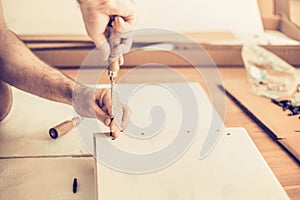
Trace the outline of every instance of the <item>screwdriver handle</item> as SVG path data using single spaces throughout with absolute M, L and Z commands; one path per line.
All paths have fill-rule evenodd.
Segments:
M 109 58 L 108 74 L 111 78 L 115 79 L 120 68 L 119 63 L 120 52 L 116 49 L 119 49 L 117 48 L 120 44 L 121 42 L 121 38 L 118 34 L 113 28 L 114 27 L 108 27 L 107 32 L 109 40 L 108 41 L 110 46 L 110 50 L 111 50 Z M 111 22 L 113 21 L 115 16 L 111 16 L 110 20 Z
M 49 134 L 52 139 L 56 139 L 61 136 L 67 133 L 76 126 L 80 123 L 81 119 L 81 117 L 75 117 L 70 120 L 65 121 L 55 126 L 49 130 Z
M 109 77 L 112 78 L 116 78 L 117 76 L 117 74 L 120 68 L 119 63 L 119 62 L 118 58 L 116 58 L 110 63 L 109 67 L 108 72 Z

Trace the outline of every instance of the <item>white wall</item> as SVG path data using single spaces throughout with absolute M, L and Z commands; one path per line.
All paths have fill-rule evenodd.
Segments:
M 2 0 L 4 12 L 5 19 L 7 26 L 13 30 L 17 33 L 22 34 L 86 34 L 82 18 L 80 11 L 79 6 L 76 0 Z
M 233 32 L 239 36 L 244 36 L 262 33 L 263 29 L 256 0 L 137 0 L 137 8 L 138 18 L 137 27 L 154 27 L 167 28 L 183 32 L 206 31 L 229 31 Z M 11 29 L 18 33 L 25 34 L 85 34 L 84 26 L 82 20 L 80 10 L 76 0 L 2 0 L 7 24 Z

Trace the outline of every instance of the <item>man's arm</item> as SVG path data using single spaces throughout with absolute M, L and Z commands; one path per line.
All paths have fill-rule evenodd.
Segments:
M 12 106 L 12 91 L 10 85 L 4 82 L 0 79 L 0 97 L 1 95 L 0 102 L 0 121 L 4 119 L 8 114 Z M 0 12 L 0 28 L 5 26 L 4 23 L 3 19 L 2 12 Z M 2 10 L 1 0 L 0 3 L 0 10 Z M 1 75 L 1 70 L 0 73 Z
M 45 98 L 56 101 L 69 104 L 70 106 L 72 103 L 72 94 L 75 83 L 70 79 L 58 71 L 52 68 L 46 64 L 38 58 L 18 39 L 16 35 L 4 27 L 1 27 L 0 34 L 0 69 L 1 73 L 0 75 L 0 79 L 11 85 L 12 85 L 20 89 Z
M 74 82 L 58 71 L 50 67 L 34 55 L 16 35 L 6 28 L 3 17 L 2 7 L 0 2 L 0 72 L 0 79 L 7 83 L 23 90 L 48 99 L 68 104 L 72 104 L 72 93 L 74 86 Z
M 97 118 L 105 124 L 110 127 L 113 132 L 115 132 L 115 136 L 118 134 L 119 130 L 115 122 L 110 124 L 109 110 L 105 108 L 111 108 L 110 90 L 106 89 L 100 89 L 95 91 L 92 89 L 79 84 L 74 81 L 57 70 L 51 67 L 42 61 L 31 52 L 19 38 L 5 27 L 1 8 L 0 15 L 0 80 L 1 80 L 20 89 L 31 93 L 41 97 L 71 105 L 73 105 L 77 113 L 85 117 Z M 122 109 L 119 113 L 127 115 L 129 113 L 118 104 L 119 110 Z M 75 88 L 77 92 L 73 93 Z M 0 2 L 0 8 L 1 6 L 1 0 Z M 73 94 L 77 94 L 74 97 Z

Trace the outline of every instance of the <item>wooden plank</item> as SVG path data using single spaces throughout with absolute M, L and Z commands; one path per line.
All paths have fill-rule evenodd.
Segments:
M 94 173 L 94 158 L 73 158 L 69 157 L 57 158 L 39 158 L 34 158 L 4 159 L 0 159 L 0 189 L 1 199 L 11 199 L 38 200 L 42 199 L 55 200 L 67 200 L 72 199 L 91 200 L 95 199 Z M 73 194 L 73 182 L 74 178 L 77 178 L 77 192 Z
M 95 47 L 92 45 L 83 43 L 79 44 L 75 43 L 65 43 L 61 44 L 57 43 L 51 44 L 29 44 L 32 48 L 33 52 L 41 59 L 50 64 L 57 67 L 79 67 Z M 124 65 L 130 67 L 152 62 L 178 67 L 183 66 L 190 66 L 189 62 L 172 52 L 156 50 L 148 51 L 144 51 L 143 49 L 139 49 L 130 52 L 124 55 L 125 63 Z M 242 46 L 240 45 L 223 45 L 201 44 L 205 51 L 201 52 L 198 52 L 198 56 L 205 55 L 209 55 L 214 63 L 219 66 L 242 66 L 241 50 Z M 299 56 L 300 50 L 299 45 L 281 45 L 279 46 L 263 46 L 291 64 L 296 66 L 300 66 L 300 60 Z M 97 62 L 90 62 L 89 65 L 94 67 L 100 64 Z M 193 48 L 185 47 L 187 48 L 184 53 L 193 52 Z M 207 64 L 202 62 L 201 64 Z
M 144 156 L 150 152 L 155 152 L 164 148 L 173 141 L 176 135 L 180 134 L 178 125 L 180 125 L 177 120 L 181 115 L 174 102 L 171 97 L 167 97 L 165 93 L 159 90 L 159 86 L 150 84 L 148 87 L 144 86 L 144 92 L 136 93 L 132 94 L 130 98 L 137 99 L 129 106 L 133 109 L 132 118 L 134 122 L 138 127 L 145 123 L 143 119 L 148 119 L 148 106 L 153 104 L 163 106 L 166 116 L 166 124 L 156 136 L 145 139 L 141 138 L 140 139 L 130 136 L 135 130 L 130 128 L 126 129 L 126 133 L 121 135 L 117 140 L 110 140 L 102 134 L 95 134 L 95 145 L 97 158 L 108 158 L 113 164 L 115 160 L 118 166 L 112 165 L 102 160 L 96 163 L 97 167 L 97 187 L 98 199 L 104 200 L 108 199 L 111 200 L 123 198 L 135 200 L 136 199 L 187 199 L 191 198 L 198 199 L 221 199 L 225 198 L 234 199 L 255 199 L 262 196 L 270 198 L 289 199 L 286 195 L 275 177 L 262 159 L 246 132 L 241 129 L 227 129 L 222 134 L 221 139 L 211 154 L 203 160 L 199 160 L 200 151 L 206 134 L 211 124 L 210 120 L 212 112 L 210 103 L 204 92 L 204 90 L 194 84 L 190 84 L 194 91 L 199 106 L 196 110 L 197 105 L 190 105 L 195 113 L 199 109 L 199 119 L 194 119 L 190 121 L 199 121 L 196 138 L 192 145 L 180 158 L 170 165 L 166 165 L 161 169 L 154 168 L 155 172 L 149 171 L 148 166 L 156 162 L 148 161 L 138 162 L 115 153 L 115 149 L 110 149 L 110 145 L 122 150 L 124 152 L 136 153 Z M 120 168 L 119 164 L 122 166 L 146 166 L 148 173 L 134 174 L 126 169 Z M 131 91 L 124 86 L 120 88 L 119 98 L 125 97 L 121 91 Z M 109 191 L 113 187 L 119 188 L 117 193 Z M 229 141 L 225 139 L 232 134 L 233 139 Z M 234 188 L 232 192 L 227 193 L 223 190 L 232 190 L 229 188 Z M 172 84 L 166 83 L 164 87 L 168 88 Z M 144 136 L 152 133 L 147 132 L 145 127 Z M 110 168 L 125 170 L 121 172 Z M 176 86 L 185 83 L 174 83 Z M 162 156 L 160 160 L 167 159 Z M 154 96 L 157 101 L 152 101 Z M 257 176 L 251 176 L 254 172 Z M 261 182 L 261 186 L 256 184 Z
M 221 138 L 216 147 L 210 156 L 203 160 L 199 160 L 198 154 L 201 143 L 201 137 L 197 137 L 190 149 L 181 158 L 171 165 L 154 172 L 142 174 L 133 174 L 115 170 L 105 165 L 101 162 L 97 162 L 97 176 L 98 200 L 108 200 L 127 199 L 136 200 L 140 199 L 147 200 L 158 199 L 156 200 L 175 199 L 250 199 L 289 199 L 272 173 L 260 155 L 244 129 L 234 128 L 227 128 L 222 134 Z M 98 154 L 101 150 L 102 140 L 103 135 L 95 135 L 96 139 L 96 150 Z M 109 189 L 114 187 L 118 188 L 118 192 L 113 192 Z M 117 157 L 112 159 L 118 159 Z
M 55 140 L 51 139 L 49 135 L 49 129 L 54 126 L 66 120 L 68 120 L 74 117 L 75 113 L 72 107 L 67 105 L 47 100 L 13 88 L 13 104 L 12 109 L 8 116 L 0 123 L 0 157 L 3 158 L 17 157 L 32 156 L 60 156 L 65 155 L 76 156 L 89 155 L 89 154 L 81 143 L 81 142 L 76 129 L 71 130 L 68 134 L 62 136 Z

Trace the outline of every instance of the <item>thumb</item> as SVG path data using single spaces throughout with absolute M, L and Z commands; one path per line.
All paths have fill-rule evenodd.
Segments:
M 95 44 L 97 49 L 100 51 L 100 55 L 103 60 L 107 60 L 109 58 L 110 52 L 110 46 L 103 33 L 102 35 L 101 35 L 94 39 L 93 40 Z

